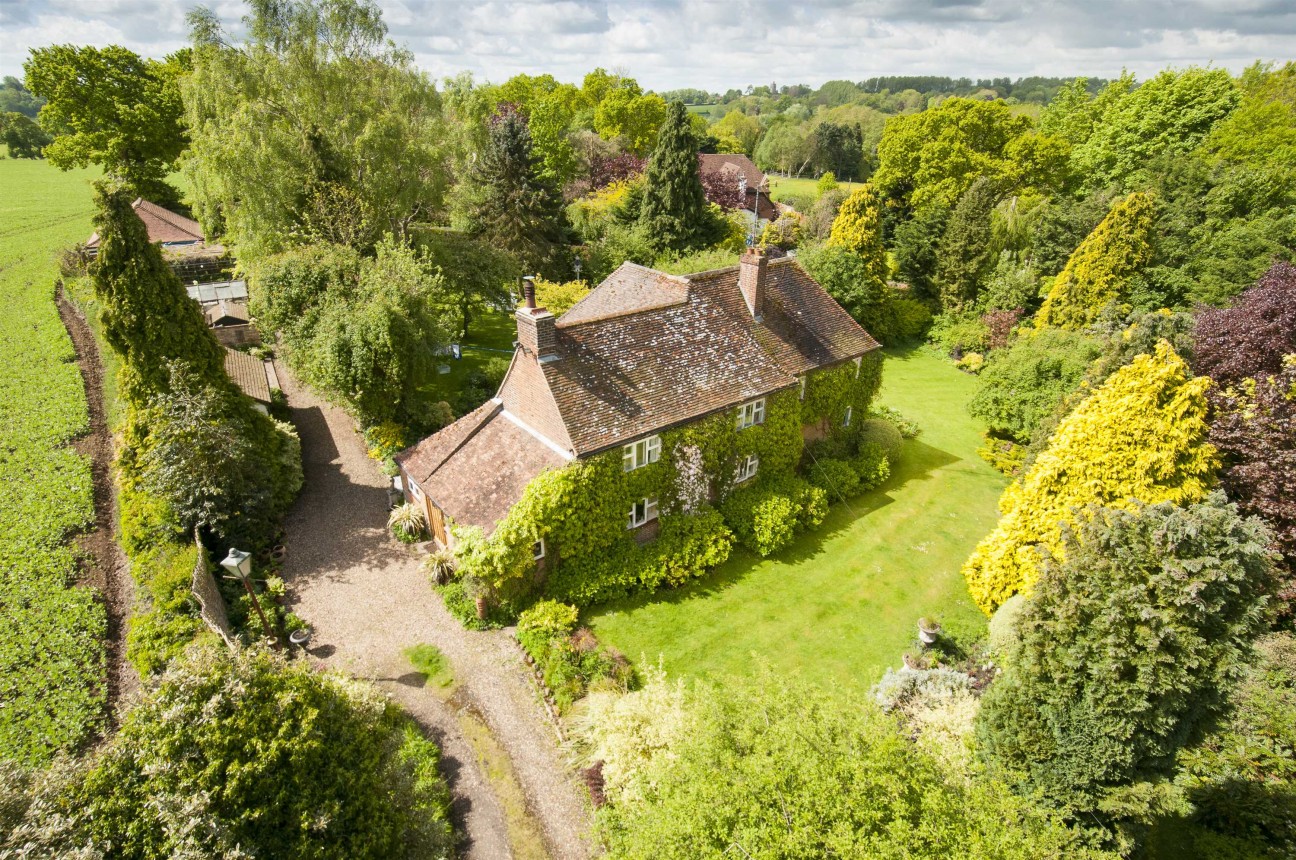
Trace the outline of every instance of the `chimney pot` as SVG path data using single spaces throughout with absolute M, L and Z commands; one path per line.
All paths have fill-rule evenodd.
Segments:
M 523 290 L 525 302 L 525 307 L 529 309 L 536 309 L 535 276 L 525 276 L 523 279 Z

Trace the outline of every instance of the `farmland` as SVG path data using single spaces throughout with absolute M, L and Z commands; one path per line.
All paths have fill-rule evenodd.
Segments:
M 0 367 L 0 543 L 0 756 L 36 764 L 59 750 L 76 747 L 95 733 L 103 714 L 105 613 L 92 590 L 76 585 L 77 561 L 70 537 L 93 521 L 90 463 L 69 445 L 88 429 L 88 409 L 71 342 L 53 301 L 59 251 L 85 239 L 91 231 L 91 182 L 97 171 L 60 172 L 42 161 L 4 159 L 0 165 L 0 288 L 8 301 L 0 318 L 0 347 L 7 358 Z

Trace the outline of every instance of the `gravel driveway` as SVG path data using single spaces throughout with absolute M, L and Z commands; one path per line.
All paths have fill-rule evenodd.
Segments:
M 386 528 L 387 479 L 366 454 L 354 422 L 343 410 L 330 406 L 279 366 L 277 371 L 302 439 L 305 487 L 286 521 L 288 551 L 284 571 L 296 612 L 315 629 L 309 651 L 321 664 L 376 681 L 415 717 L 443 749 L 445 773 L 453 793 L 455 824 L 466 836 L 461 856 L 489 860 L 512 857 L 503 810 L 470 745 L 461 733 L 455 707 L 424 687 L 402 652 L 417 643 L 433 643 L 445 653 L 460 688 L 452 699 L 475 711 L 510 758 L 529 810 L 536 820 L 553 858 L 580 860 L 592 853 L 585 839 L 590 823 L 582 793 L 559 751 L 555 733 L 532 688 L 516 649 L 502 631 L 468 632 L 448 614 L 422 572 L 414 551 L 392 540 Z

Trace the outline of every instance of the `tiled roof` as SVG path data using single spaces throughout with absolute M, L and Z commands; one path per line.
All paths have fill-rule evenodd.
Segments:
M 146 227 L 149 241 L 153 243 L 161 243 L 165 244 L 202 242 L 205 238 L 201 226 L 194 220 L 173 212 L 141 198 L 137 198 L 131 206 Z M 98 248 L 99 238 L 95 232 L 86 243 L 88 249 Z
M 265 362 L 246 353 L 226 347 L 224 364 L 227 373 L 240 389 L 250 397 L 262 403 L 268 404 L 271 400 L 269 383 L 266 371 Z
M 746 177 L 748 188 L 765 187 L 766 177 L 752 161 L 746 155 L 726 153 L 704 153 L 699 155 L 700 169 L 705 174 L 720 172 L 732 173 L 736 176 L 741 175 Z
M 527 484 L 546 469 L 562 467 L 567 460 L 507 416 L 500 402 L 489 401 L 483 406 L 397 456 L 396 461 L 438 507 L 457 524 L 480 526 L 489 534 L 521 496 Z
M 751 317 L 738 286 L 739 266 L 677 278 L 627 263 L 582 301 L 590 309 L 614 309 L 616 313 L 566 314 L 557 323 L 557 360 L 542 362 L 520 348 L 499 393 L 507 408 L 571 455 L 583 456 L 796 384 L 798 374 L 859 356 L 879 346 L 793 259 L 768 262 L 764 315 L 760 324 Z M 665 283 L 672 300 L 644 301 L 642 310 L 629 310 L 623 298 L 649 296 Z M 615 299 L 603 302 L 604 287 L 609 288 Z M 682 284 L 685 300 L 675 300 Z
M 567 326 L 686 303 L 688 295 L 687 282 L 683 279 L 627 262 L 611 274 L 594 290 L 570 308 L 561 318 L 561 325 Z
M 228 325 L 245 325 L 251 320 L 246 302 L 231 300 L 222 300 L 203 308 L 207 321 L 208 326 Z

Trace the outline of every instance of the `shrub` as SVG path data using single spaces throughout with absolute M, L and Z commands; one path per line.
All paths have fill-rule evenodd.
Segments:
M 1163 782 L 1173 772 L 1176 751 L 1202 734 L 1226 708 L 1226 694 L 1243 669 L 1253 639 L 1267 624 L 1264 602 L 1272 573 L 1265 528 L 1257 518 L 1243 519 L 1218 491 L 1204 502 L 1181 507 L 1172 504 L 1136 505 L 1131 509 L 1089 508 L 1076 527 L 1064 527 L 1060 552 L 1043 559 L 1041 576 L 1020 620 L 1020 641 L 1005 672 L 991 687 L 984 700 L 978 732 L 984 757 L 1013 785 L 1085 820 L 1141 818 L 1167 799 Z
M 1025 468 L 1027 460 L 1027 448 L 1011 439 L 1001 437 L 993 433 L 988 433 L 983 435 L 984 445 L 977 449 L 977 454 L 994 468 L 1004 474 L 1014 477 L 1019 476 Z
M 968 352 L 956 361 L 956 367 L 974 375 L 979 373 L 985 365 L 985 356 L 977 352 Z
M 1084 334 L 1061 330 L 1045 330 L 1019 338 L 1006 350 L 997 352 L 987 365 L 968 408 L 972 415 L 985 421 L 995 433 L 1023 442 L 1029 442 L 1037 426 L 1052 415 L 1064 398 L 1078 387 L 1090 363 L 1100 352 L 1099 343 Z
M 404 427 L 393 421 L 389 420 L 366 428 L 363 434 L 369 457 L 377 462 L 384 462 L 406 448 L 406 431 Z
M 1042 328 L 1048 326 L 1077 330 L 1093 322 L 1108 303 L 1123 298 L 1129 290 L 1132 280 L 1152 259 L 1156 207 L 1153 197 L 1149 193 L 1136 192 L 1115 204 L 1103 220 L 1073 253 L 1054 283 L 1036 318 L 1036 326 Z
M 1230 307 L 1222 309 L 1204 309 L 1198 314 L 1194 330 L 1194 369 L 1212 378 L 1222 388 L 1237 384 L 1245 379 L 1278 373 L 1283 369 L 1284 357 L 1296 352 L 1296 265 L 1279 261 L 1254 285 L 1238 296 Z
M 744 546 L 762 556 L 767 556 L 789 544 L 795 537 L 800 510 L 792 499 L 772 489 L 761 488 L 735 490 L 722 504 L 721 509 L 727 523 Z
M 878 417 L 866 419 L 860 423 L 857 439 L 860 446 L 871 443 L 879 446 L 888 459 L 895 459 L 899 454 L 902 448 L 904 438 L 900 430 L 894 422 L 885 418 Z
M 886 420 L 893 424 L 900 432 L 903 438 L 909 439 L 917 437 L 922 430 L 916 422 L 905 417 L 900 412 L 883 405 L 876 405 L 868 411 L 870 416 Z
M 859 481 L 859 486 L 861 490 L 873 489 L 883 483 L 890 475 L 890 464 L 889 459 L 883 448 L 878 443 L 867 441 L 862 441 L 856 455 L 849 463 L 850 468 L 854 471 Z
M 1017 594 L 1007 600 L 995 611 L 988 624 L 988 637 L 987 648 L 991 654 L 1002 660 L 1010 656 L 1020 639 L 1021 616 L 1026 607 L 1027 598 L 1023 595 Z
M 405 503 L 399 505 L 392 510 L 388 519 L 388 526 L 396 538 L 404 543 L 414 543 L 423 535 L 427 526 L 424 512 L 419 506 L 412 503 Z
M 828 498 L 834 500 L 844 500 L 853 496 L 859 491 L 860 479 L 849 462 L 832 458 L 814 461 L 809 470 L 808 479 L 810 483 L 824 491 Z
M 215 648 L 201 650 L 171 668 L 130 714 L 74 792 L 73 808 L 79 810 L 87 845 L 120 857 L 237 856 L 343 858 L 450 857 L 449 793 L 437 772 L 439 751 L 387 698 L 366 685 L 251 649 L 235 652 Z
M 929 331 L 933 323 L 933 317 L 929 308 L 922 302 L 888 292 L 888 298 L 876 315 L 877 331 L 869 331 L 882 342 L 889 345 L 906 343 L 923 338 Z
M 985 352 L 989 346 L 990 331 L 980 315 L 969 312 L 947 312 L 936 317 L 928 333 L 929 340 L 944 354 L 959 357 L 968 352 Z
M 551 639 L 567 637 L 575 628 L 578 620 L 578 611 L 576 607 L 551 600 L 542 600 L 520 614 L 517 623 L 517 638 L 525 649 L 533 655 L 544 648 Z
M 540 669 L 560 711 L 564 711 L 594 685 L 604 681 L 623 690 L 627 689 L 632 680 L 633 673 L 627 661 L 615 650 L 601 647 L 588 627 L 575 630 L 578 615 L 576 607 L 549 600 L 537 603 L 520 614 L 517 627 L 518 641 Z
M 431 553 L 422 561 L 422 567 L 428 574 L 433 585 L 443 585 L 447 583 L 454 577 L 457 567 L 457 561 L 452 550 L 442 548 Z
M 1001 349 L 1008 345 L 1011 335 L 1023 312 L 1019 307 L 1008 310 L 995 310 L 984 313 L 981 318 L 988 331 L 988 348 L 992 351 Z
M 1206 390 L 1210 380 L 1192 378 L 1185 362 L 1163 341 L 1152 355 L 1141 356 L 1115 374 L 1060 424 L 1049 445 L 1023 477 L 1008 487 L 1000 501 L 1001 520 L 993 532 L 981 541 L 962 569 L 974 601 L 988 614 L 1015 592 L 1029 589 L 1036 577 L 1039 552 L 1061 553 L 1061 523 L 1074 521 L 1075 509 L 1092 504 L 1119 506 L 1136 501 L 1190 503 L 1204 498 L 1218 464 L 1215 450 L 1208 442 Z

